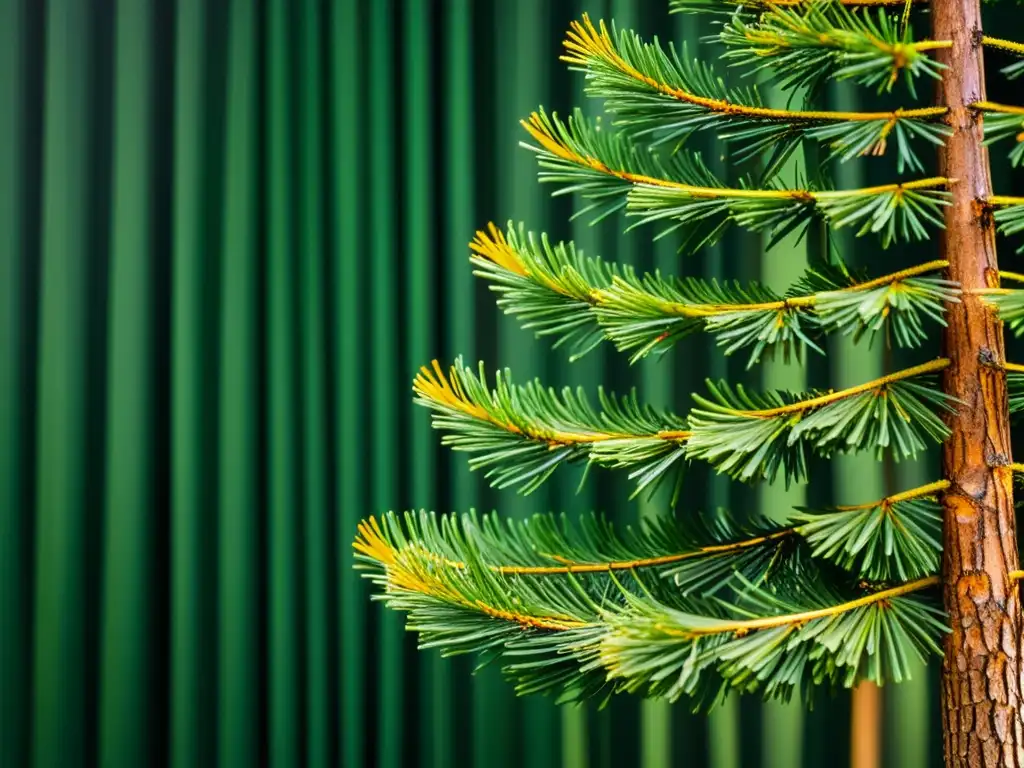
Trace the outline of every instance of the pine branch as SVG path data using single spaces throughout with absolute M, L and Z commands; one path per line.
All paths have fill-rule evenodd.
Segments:
M 938 177 L 853 190 L 784 189 L 773 185 L 763 189 L 723 187 L 697 156 L 679 152 L 666 161 L 631 144 L 625 136 L 598 130 L 586 122 L 578 111 L 566 124 L 545 112 L 535 113 L 523 125 L 539 145 L 523 145 L 537 152 L 541 168 L 540 179 L 563 185 L 557 194 L 577 193 L 594 203 L 580 213 L 597 210 L 595 221 L 625 207 L 628 213 L 639 218 L 638 225 L 664 221 L 670 222 L 662 235 L 685 226 L 704 225 L 706 232 L 700 244 L 713 240 L 729 221 L 753 231 L 790 232 L 823 217 L 833 229 L 857 225 L 857 234 L 879 233 L 885 246 L 898 239 L 928 239 L 927 224 L 943 228 L 942 208 L 948 204 L 947 179 Z
M 552 245 L 543 234 L 539 239 L 510 223 L 505 236 L 492 224 L 487 232 L 478 232 L 472 245 L 475 274 L 491 281 L 502 310 L 522 320 L 523 327 L 571 345 L 573 360 L 594 348 L 606 337 L 621 351 L 632 351 L 631 363 L 653 352 L 663 353 L 682 337 L 699 329 L 712 333 L 727 354 L 750 348 L 748 367 L 777 351 L 787 360 L 801 357 L 804 346 L 822 352 L 813 339 L 823 332 L 839 332 L 860 339 L 883 331 L 901 346 L 918 346 L 927 336 L 922 322 L 928 317 L 943 325 L 944 302 L 958 302 L 958 291 L 951 282 L 923 275 L 946 268 L 946 261 L 931 262 L 875 279 L 855 283 L 848 274 L 812 271 L 783 296 L 760 285 L 662 277 L 660 273 L 637 275 L 632 269 L 585 257 L 571 242 Z
M 732 14 L 738 6 L 747 9 L 767 11 L 780 7 L 792 7 L 805 5 L 809 0 L 670 0 L 670 13 Z M 828 0 L 846 7 L 855 8 L 877 8 L 881 7 L 904 8 L 909 5 L 924 5 L 929 0 Z
M 634 393 L 624 398 L 599 392 L 600 412 L 593 409 L 582 390 L 566 388 L 559 394 L 535 380 L 521 387 L 513 384 L 509 370 L 495 375 L 495 389 L 489 390 L 482 362 L 476 374 L 458 359 L 446 375 L 436 360 L 432 369 L 422 368 L 414 383 L 417 403 L 433 410 L 432 426 L 446 432 L 441 443 L 476 455 L 469 462 L 471 469 L 486 469 L 486 477 L 496 488 L 517 487 L 525 495 L 536 489 L 564 463 L 583 462 L 628 469 L 630 478 L 637 483 L 636 493 L 654 488 L 674 470 L 678 481 L 689 433 L 683 420 L 639 404 Z
M 749 68 L 751 73 L 766 71 L 778 77 L 783 88 L 819 87 L 826 79 L 849 80 L 875 88 L 878 92 L 889 91 L 902 75 L 911 95 L 915 95 L 915 79 L 922 76 L 940 79 L 943 66 L 926 55 L 926 51 L 951 47 L 951 41 L 914 41 L 912 27 L 901 25 L 897 17 L 884 10 L 853 10 L 834 2 L 811 2 L 805 5 L 788 7 L 772 6 L 759 15 L 737 11 L 723 27 L 716 39 L 730 48 L 722 57 Z
M 939 390 L 928 385 L 926 377 L 946 367 L 949 360 L 939 359 L 859 386 L 799 400 L 786 393 L 769 392 L 756 397 L 723 381 L 716 385 L 709 381 L 710 398 L 694 395 L 698 406 L 689 413 L 690 434 L 686 456 L 706 460 L 722 472 L 739 480 L 775 479 L 781 471 L 787 483 L 806 478 L 806 447 L 826 457 L 839 453 L 873 449 L 879 457 L 889 448 L 897 460 L 914 456 L 926 447 L 926 436 L 940 443 L 950 433 L 936 412 L 953 411 L 951 400 Z
M 510 221 L 506 236 L 492 222 L 486 232 L 479 230 L 470 245 L 474 274 L 489 281 L 491 289 L 499 294 L 498 305 L 505 313 L 517 318 L 524 329 L 533 330 L 539 336 L 553 336 L 555 348 L 564 344 L 570 348 L 570 360 L 579 359 L 608 337 L 599 323 L 597 311 L 599 291 L 609 287 L 621 273 L 618 265 L 595 258 L 585 258 L 572 242 L 551 244 L 545 234 L 541 234 L 539 244 L 533 233 L 526 234 L 521 224 L 517 231 Z
M 1005 139 L 1010 139 L 1014 141 L 1014 145 L 1010 151 L 1009 156 L 1012 166 L 1016 167 L 1024 163 L 1024 107 L 1009 106 L 986 101 L 976 103 L 974 107 L 985 112 L 985 145 L 988 146 Z
M 1006 373 L 1009 412 L 1013 414 L 1024 411 L 1024 365 L 1009 363 L 1005 363 L 1001 366 Z
M 1001 319 L 1014 335 L 1019 336 L 1024 332 L 1024 289 L 997 288 L 985 291 L 982 295 L 983 300 L 997 311 Z M 1001 270 L 1000 275 L 1001 280 L 1008 280 L 1024 284 L 1024 274 L 1020 274 Z
M 831 112 L 780 110 L 764 107 L 756 88 L 728 89 L 705 62 L 689 59 L 684 48 L 681 58 L 671 44 L 667 52 L 655 41 L 647 44 L 629 30 L 609 32 L 602 21 L 597 29 L 585 15 L 582 22 L 573 22 L 565 44 L 568 53 L 562 59 L 587 73 L 587 94 L 604 99 L 607 109 L 618 116 L 617 124 L 629 127 L 632 136 L 649 136 L 656 142 L 678 143 L 697 129 L 712 127 L 720 130 L 720 138 L 741 147 L 737 159 L 745 160 L 769 150 L 774 154 L 770 167 L 775 167 L 807 137 L 828 143 L 834 156 L 846 160 L 859 156 L 884 153 L 891 134 L 897 139 L 897 164 L 900 171 L 907 168 L 924 170 L 910 142 L 917 137 L 939 146 L 950 130 L 938 120 L 948 111 L 943 106 L 887 112 Z
M 986 201 L 989 206 L 994 209 L 993 216 L 1000 234 L 1011 236 L 1024 231 L 1024 197 L 998 196 L 992 196 Z M 1024 246 L 1020 246 L 1016 252 L 1024 252 Z
M 440 647 L 445 654 L 473 652 L 502 659 L 519 692 L 558 692 L 563 700 L 608 696 L 615 690 L 642 690 L 672 699 L 688 694 L 698 704 L 712 704 L 722 691 L 722 684 L 784 698 L 815 683 L 850 686 L 863 676 L 877 681 L 904 679 L 906 670 L 899 660 L 933 646 L 941 614 L 926 601 L 906 597 L 936 584 L 935 576 L 874 592 L 852 591 L 806 561 L 759 587 L 741 573 L 730 578 L 742 588 L 728 599 L 710 599 L 666 587 L 666 579 L 641 579 L 633 562 L 600 573 L 546 565 L 541 572 L 495 568 L 492 558 L 551 561 L 542 549 L 565 546 L 583 552 L 652 553 L 675 533 L 667 528 L 649 528 L 625 543 L 596 519 L 577 533 L 559 527 L 553 516 L 540 516 L 527 523 L 501 525 L 495 516 L 437 517 L 423 513 L 363 522 L 355 543 L 358 567 L 366 569 L 391 607 L 409 612 L 409 628 L 421 633 L 421 647 Z M 717 556 L 714 552 L 696 558 L 705 564 Z M 899 620 L 911 620 L 912 630 Z
M 684 695 L 706 698 L 708 672 L 721 677 L 725 685 L 746 692 L 759 692 L 767 699 L 788 700 L 795 691 L 809 699 L 813 687 L 851 687 L 864 678 L 879 684 L 910 679 L 910 658 L 924 659 L 929 653 L 941 653 L 937 640 L 948 630 L 937 600 L 917 595 L 939 583 L 934 576 L 856 598 L 806 574 L 786 585 L 785 591 L 753 587 L 741 593 L 735 605 L 723 607 L 718 615 L 695 615 L 639 599 L 611 622 L 611 630 L 601 638 L 601 662 L 608 667 L 610 679 L 623 681 L 628 691 L 647 689 L 649 694 L 675 700 Z
M 733 586 L 736 575 L 748 582 L 761 583 L 783 571 L 801 570 L 809 556 L 821 557 L 848 572 L 851 581 L 887 582 L 930 575 L 937 571 L 941 517 L 934 495 L 948 487 L 948 481 L 939 481 L 865 504 L 819 510 L 799 509 L 782 524 L 754 515 L 741 524 L 721 508 L 713 514 L 663 515 L 642 519 L 637 527 L 627 526 L 621 534 L 602 516 L 590 513 L 571 525 L 566 515 L 536 514 L 524 520 L 505 519 L 494 513 L 479 515 L 473 511 L 462 516 L 407 512 L 402 519 L 390 512 L 381 519 L 389 541 L 396 547 L 414 546 L 439 567 L 466 569 L 475 556 L 481 566 L 506 577 L 575 576 L 590 594 L 603 595 L 609 588 L 608 575 L 619 572 L 643 572 L 646 578 L 666 579 L 684 595 L 710 595 Z M 372 518 L 366 525 L 378 525 Z
M 873 581 L 909 580 L 937 573 L 940 564 L 942 519 L 940 507 L 934 499 L 935 495 L 948 487 L 948 481 L 942 480 L 867 504 L 836 507 L 823 510 L 803 509 L 791 519 L 800 524 L 795 528 L 811 547 L 813 555 L 827 560 L 861 578 Z
M 524 494 L 533 491 L 561 465 L 581 460 L 628 471 L 639 492 L 656 487 L 674 470 L 677 493 L 684 458 L 704 459 L 726 474 L 742 480 L 774 479 L 781 470 L 788 482 L 806 477 L 805 449 L 809 447 L 825 457 L 837 452 L 891 449 L 897 459 L 916 456 L 925 446 L 925 436 L 940 441 L 949 433 L 935 411 L 952 410 L 951 401 L 923 378 L 949 365 L 942 358 L 850 389 L 799 399 L 777 391 L 755 396 L 724 383 L 710 384 L 711 398 L 693 395 L 698 405 L 685 420 L 639 405 L 634 394 L 618 399 L 599 390 L 600 413 L 592 408 L 581 390 L 564 389 L 560 396 L 535 380 L 525 386 L 513 385 L 509 371 L 497 375 L 495 389 L 489 391 L 482 365 L 477 375 L 458 360 L 447 377 L 435 360 L 432 370 L 423 367 L 413 386 L 419 403 L 434 411 L 433 426 L 446 432 L 441 443 L 477 455 L 469 462 L 472 469 L 487 468 L 487 477 L 496 488 L 518 486 Z
M 840 332 L 858 341 L 864 337 L 872 338 L 875 333 L 885 330 L 887 337 L 894 337 L 899 347 L 917 347 L 929 337 L 923 326 L 924 318 L 930 318 L 943 326 L 947 325 L 944 318 L 945 304 L 959 302 L 960 290 L 954 282 L 945 279 L 921 277 L 933 269 L 944 269 L 946 262 L 934 261 L 842 289 L 816 294 L 814 309 L 823 330 Z
M 1006 40 L 987 36 L 982 36 L 982 44 L 987 48 L 997 50 L 1008 53 L 1021 58 L 1022 60 L 1011 63 L 1000 70 L 1004 75 L 1010 79 L 1014 79 L 1024 73 L 1024 43 Z
M 408 613 L 407 628 L 420 634 L 420 649 L 439 648 L 444 656 L 472 653 L 482 657 L 481 665 L 500 657 L 505 663 L 505 673 L 516 682 L 517 693 L 556 693 L 565 701 L 588 698 L 606 699 L 614 690 L 601 669 L 586 670 L 584 666 L 596 659 L 599 639 L 608 630 L 600 620 L 601 605 L 592 601 L 572 578 L 555 581 L 518 578 L 513 581 L 481 565 L 471 538 L 463 538 L 460 546 L 467 559 L 468 568 L 441 567 L 429 551 L 415 543 L 415 528 L 410 528 L 411 544 L 401 526 L 389 516 L 382 527 L 373 517 L 361 524 L 354 546 L 358 565 L 380 589 L 379 597 L 391 608 Z M 462 534 L 457 526 L 449 526 L 454 536 Z M 407 515 L 406 522 L 415 525 L 417 520 Z
M 735 574 L 758 583 L 781 569 L 797 568 L 808 555 L 795 527 L 782 527 L 756 515 L 740 524 L 722 509 L 713 514 L 677 517 L 662 515 L 642 520 L 638 527 L 627 526 L 621 535 L 607 519 L 596 514 L 582 515 L 575 525 L 564 515 L 536 514 L 524 520 L 503 519 L 495 513 L 436 516 L 428 512 L 408 513 L 401 520 L 391 512 L 381 520 L 394 546 L 414 546 L 421 550 L 420 554 L 440 567 L 465 570 L 475 556 L 480 566 L 506 577 L 572 577 L 591 595 L 605 595 L 611 586 L 608 577 L 613 573 L 643 572 L 645 579 L 665 580 L 682 595 L 708 595 L 728 588 Z

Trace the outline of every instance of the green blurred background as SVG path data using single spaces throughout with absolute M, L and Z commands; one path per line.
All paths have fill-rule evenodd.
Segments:
M 737 233 L 709 252 L 682 259 L 668 238 L 652 246 L 650 230 L 623 235 L 622 221 L 569 223 L 574 203 L 540 188 L 517 121 L 536 107 L 600 109 L 581 98 L 581 79 L 557 61 L 567 23 L 584 11 L 693 47 L 708 22 L 667 14 L 664 0 L 122 0 L 0 0 L 0 766 L 514 766 L 850 766 L 851 696 L 821 702 L 812 710 L 733 699 L 709 718 L 623 696 L 602 711 L 515 698 L 493 668 L 471 676 L 472 661 L 417 652 L 399 616 L 384 611 L 352 568 L 351 542 L 358 518 L 383 510 L 425 506 L 445 511 L 496 507 L 508 514 L 599 508 L 623 523 L 664 508 L 665 498 L 630 503 L 626 479 L 596 471 L 578 495 L 573 472 L 526 499 L 493 492 L 436 442 L 425 412 L 411 404 L 410 382 L 419 364 L 460 354 L 555 384 L 637 386 L 645 399 L 683 411 L 706 375 L 796 388 L 862 380 L 904 360 L 840 344 L 802 369 L 773 364 L 751 373 L 700 338 L 688 339 L 663 359 L 633 366 L 609 349 L 574 364 L 499 315 L 487 290 L 470 275 L 467 243 L 478 226 L 512 218 L 611 258 L 677 273 L 762 279 L 783 287 L 822 246 L 820 232 L 761 256 L 761 240 Z M 932 463 L 895 467 L 859 458 L 816 467 L 808 489 L 738 488 L 695 468 L 679 512 L 715 505 L 782 515 L 792 503 L 862 502 L 933 478 Z M 862 698 L 860 745 L 869 745 L 876 697 L 885 765 L 918 768 L 940 762 L 934 668 L 909 684 Z M 883 253 L 871 239 L 844 242 L 850 259 L 880 274 L 929 257 L 928 247 Z M 892 177 L 884 160 L 841 170 L 846 186 Z M 858 94 L 834 88 L 825 101 L 852 107 Z M 721 173 L 733 172 L 718 146 L 703 142 Z M 998 164 L 1000 191 L 1012 192 L 1003 163 Z M 1008 87 L 991 97 L 1014 101 Z

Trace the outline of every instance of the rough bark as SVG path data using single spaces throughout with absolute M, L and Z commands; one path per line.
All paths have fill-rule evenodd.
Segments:
M 943 389 L 963 402 L 949 422 L 952 432 L 943 452 L 944 475 L 952 483 L 944 497 L 944 600 L 952 625 L 945 642 L 942 682 L 945 765 L 952 767 L 1024 766 L 1024 739 L 1021 708 L 1021 626 L 1019 594 L 1009 572 L 1018 568 L 1012 485 L 1010 442 L 1005 374 L 998 367 L 1005 359 L 1001 324 L 972 291 L 999 285 L 993 225 L 980 202 L 992 194 L 987 150 L 982 145 L 981 117 L 967 106 L 985 98 L 979 0 L 932 0 L 933 39 L 953 41 L 952 48 L 940 53 L 947 66 L 940 87 L 940 103 L 950 106 L 949 123 L 955 132 L 940 154 L 940 172 L 956 181 L 942 239 L 943 258 L 949 260 L 949 277 L 963 285 L 963 303 L 950 307 L 944 347 L 952 363 L 943 373 Z

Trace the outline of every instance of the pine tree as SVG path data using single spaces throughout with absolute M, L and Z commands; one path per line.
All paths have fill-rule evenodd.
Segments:
M 986 101 L 983 54 L 997 58 L 1006 77 L 1024 75 L 1024 45 L 983 34 L 979 0 L 764 0 L 742 4 L 673 0 L 679 12 L 720 14 L 714 37 L 725 63 L 771 79 L 794 96 L 785 110 L 765 106 L 757 86 L 729 87 L 709 60 L 585 16 L 568 30 L 563 59 L 585 76 L 587 94 L 601 100 L 611 119 L 601 123 L 539 110 L 523 122 L 544 182 L 586 201 L 583 213 L 595 222 L 623 212 L 633 226 L 678 235 L 689 253 L 715 243 L 731 225 L 767 234 L 771 243 L 823 226 L 887 246 L 921 239 L 938 243 L 935 260 L 875 277 L 847 268 L 834 241 L 796 284 L 782 293 L 760 284 L 642 274 L 512 224 L 480 230 L 471 244 L 473 269 L 496 292 L 499 308 L 578 358 L 607 341 L 634 360 L 662 353 L 687 334 L 708 332 L 726 354 L 743 355 L 749 367 L 774 356 L 789 361 L 824 354 L 829 333 L 925 351 L 925 362 L 846 389 L 792 393 L 710 381 L 684 414 L 654 409 L 630 395 L 552 388 L 464 364 L 424 366 L 413 387 L 449 447 L 468 453 L 493 486 L 530 493 L 568 463 L 625 470 L 638 495 L 667 484 L 677 501 L 687 464 L 702 461 L 738 482 L 808 482 L 808 458 L 859 452 L 906 461 L 941 443 L 943 469 L 932 482 L 865 504 L 793 510 L 785 525 L 768 516 L 701 513 L 680 502 L 665 514 L 619 531 L 597 513 L 575 520 L 544 513 L 516 522 L 491 514 L 391 513 L 362 522 L 355 543 L 359 561 L 389 606 L 405 612 L 423 647 L 499 661 L 519 693 L 553 693 L 563 702 L 633 691 L 706 709 L 732 690 L 781 699 L 908 679 L 913 659 L 941 658 L 945 753 L 948 766 L 1024 765 L 1022 628 L 1013 493 L 1009 414 L 1024 408 L 1024 366 L 1005 361 L 1002 326 L 1024 332 L 1023 276 L 998 269 L 995 238 L 1024 232 L 1024 199 L 992 194 L 988 153 L 1009 147 L 1009 163 L 1024 165 L 1024 108 Z M 815 96 L 826 82 L 841 80 L 920 102 L 918 91 L 936 90 L 936 104 L 870 112 L 834 112 L 817 109 Z M 841 162 L 888 163 L 893 182 L 860 189 L 836 189 L 828 169 Z M 728 185 L 685 142 L 702 131 L 715 136 L 743 175 Z M 793 161 L 809 146 L 831 161 L 793 175 Z M 931 38 L 914 39 L 912 16 L 930 19 Z M 937 153 L 938 175 L 925 176 L 929 153 Z

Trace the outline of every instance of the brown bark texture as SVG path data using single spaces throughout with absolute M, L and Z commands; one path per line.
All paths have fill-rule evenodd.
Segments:
M 940 172 L 952 180 L 953 204 L 947 209 L 942 244 L 943 258 L 949 261 L 949 277 L 963 287 L 962 303 L 949 306 L 944 349 L 952 364 L 943 372 L 943 390 L 961 401 L 949 422 L 952 432 L 943 452 L 944 475 L 952 484 L 943 497 L 944 527 L 943 591 L 952 630 L 945 639 L 942 681 L 945 765 L 952 767 L 1024 766 L 1024 739 L 1021 708 L 1021 623 L 1019 594 L 1009 572 L 1018 568 L 1012 485 L 1010 436 L 1005 374 L 998 366 L 1005 361 L 1001 323 L 973 291 L 999 285 L 994 228 L 981 202 L 991 195 L 990 169 L 980 115 L 967 105 L 986 98 L 981 43 L 981 16 L 979 0 L 932 0 L 931 9 L 934 40 L 952 40 L 952 48 L 939 53 L 946 66 L 939 90 L 940 103 L 950 107 L 948 122 L 954 132 L 940 153 Z

